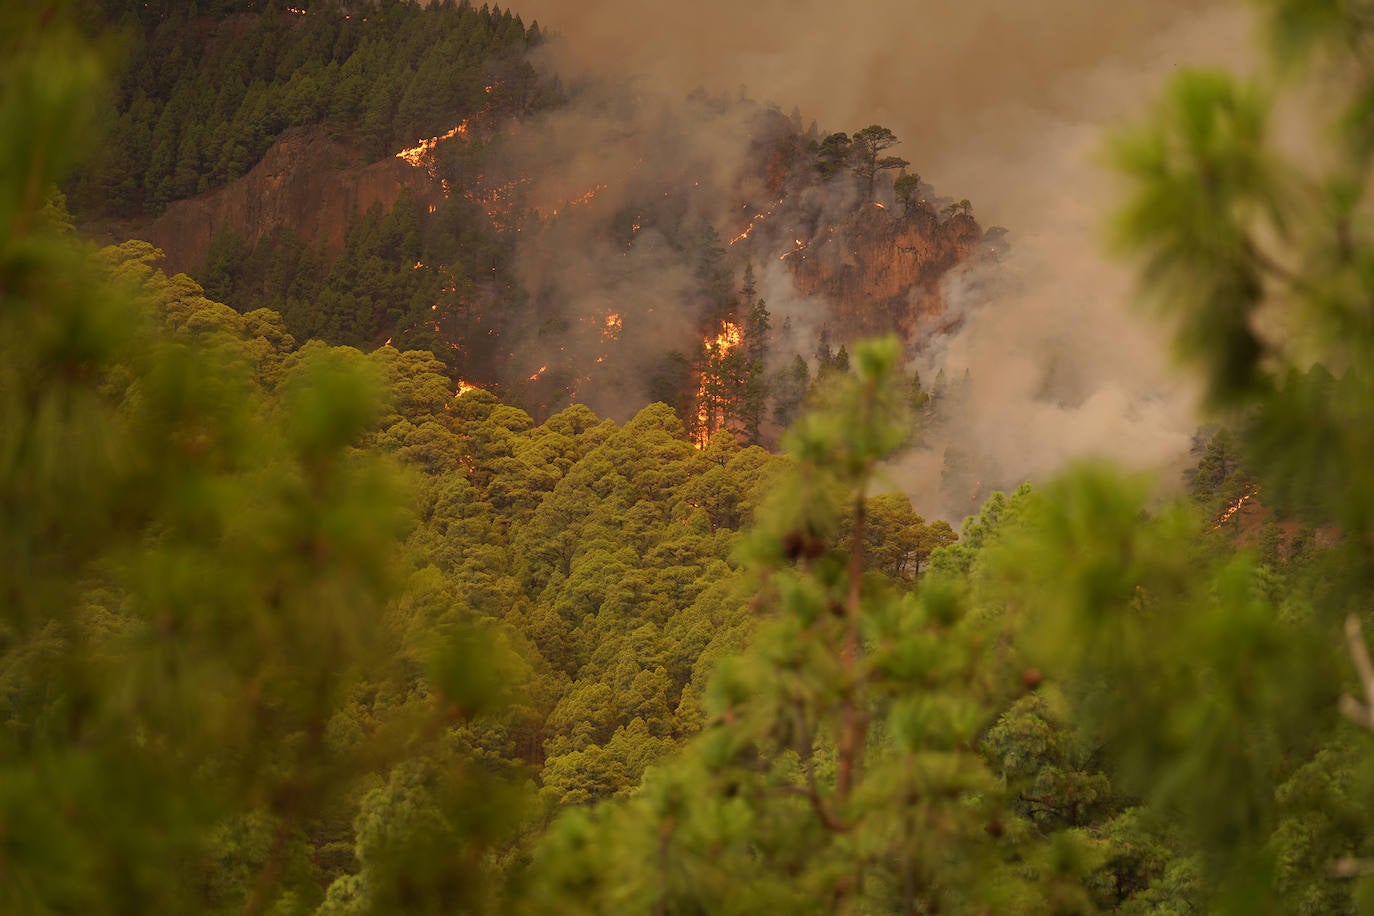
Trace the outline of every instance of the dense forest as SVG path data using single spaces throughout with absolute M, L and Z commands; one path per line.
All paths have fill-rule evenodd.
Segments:
M 374 159 L 384 156 L 418 138 L 431 136 L 485 109 L 514 114 L 533 110 L 558 88 L 541 86 L 523 54 L 541 40 L 537 24 L 527 28 L 513 12 L 444 3 L 429 9 L 398 1 L 355 10 L 338 3 L 305 3 L 300 7 L 241 0 L 218 3 L 133 3 L 120 0 L 92 0 L 82 12 L 91 31 L 116 29 L 129 63 L 114 86 L 113 117 L 93 165 L 83 170 L 71 197 L 76 206 L 108 215 L 131 216 L 198 194 L 244 175 L 286 128 L 323 122 L 340 132 L 355 132 L 362 149 Z
M 517 50 L 540 38 L 512 13 L 454 4 L 325 4 L 326 18 L 253 3 L 131 4 L 121 39 L 161 42 L 167 73 L 131 72 L 92 26 L 126 4 L 23 4 L 0 12 L 0 911 L 19 913 L 938 913 L 1350 913 L 1374 910 L 1374 671 L 1365 634 L 1374 590 L 1374 332 L 1368 320 L 1374 235 L 1365 198 L 1371 171 L 1369 20 L 1334 1 L 1267 0 L 1274 69 L 1265 87 L 1214 71 L 1179 74 L 1145 123 L 1113 140 L 1112 157 L 1129 183 L 1114 231 L 1205 387 L 1208 410 L 1183 498 L 1161 499 L 1149 480 L 1095 464 L 991 496 L 959 526 L 921 517 L 887 479 L 888 461 L 918 437 L 929 403 L 898 336 L 878 337 L 805 364 L 775 450 L 762 447 L 749 346 L 727 334 L 703 345 L 710 397 L 751 408 L 702 428 L 677 405 L 652 402 L 621 423 L 576 404 L 532 413 L 460 378 L 432 349 L 304 333 L 284 312 L 217 301 L 233 278 L 167 273 L 149 242 L 96 243 L 76 227 L 100 206 L 150 208 L 234 177 L 302 96 L 313 117 L 345 110 L 371 124 L 379 149 L 480 109 L 490 66 L 525 72 Z M 245 128 L 243 162 L 209 157 L 216 141 L 196 138 L 193 183 L 163 156 L 132 154 L 145 131 L 187 133 L 186 111 L 211 107 Z M 1316 89 L 1334 103 L 1321 170 L 1282 155 L 1269 127 L 1279 98 Z M 823 159 L 867 189 L 889 168 L 885 134 L 822 137 Z M 212 94 L 199 62 L 177 51 L 198 27 L 250 27 L 218 41 L 243 88 Z M 701 275 L 718 289 L 758 347 L 769 320 L 750 271 L 736 282 L 706 260 Z M 319 53 L 280 56 L 273 24 L 304 16 Z M 365 223 L 389 245 L 414 245 L 402 206 Z M 440 96 L 410 100 L 406 67 L 442 69 Z M 917 181 L 893 180 L 916 219 L 937 219 Z M 955 232 L 973 225 L 963 201 L 938 218 Z M 356 56 L 364 90 L 343 88 Z M 368 121 L 375 85 L 389 101 Z M 253 122 L 270 96 L 274 122 Z
M 433 353 L 451 376 L 492 391 L 541 420 L 574 402 L 590 402 L 623 421 L 646 402 L 669 402 L 698 442 L 727 427 L 755 443 L 775 446 L 820 368 L 843 361 L 859 334 L 901 333 L 909 344 L 919 317 L 938 308 L 940 276 L 979 253 L 982 233 L 967 202 L 942 199 L 892 151 L 899 139 L 881 125 L 826 135 L 767 105 L 700 94 L 678 102 L 678 124 L 644 112 L 632 92 L 597 87 L 569 89 L 531 63 L 544 35 L 510 10 L 461 4 L 167 5 L 118 0 L 76 3 L 84 31 L 118 51 L 105 140 L 62 186 L 82 231 L 112 241 L 153 236 L 169 253 L 168 262 L 198 278 L 211 298 L 244 313 L 266 308 L 281 315 L 291 336 L 372 350 L 383 344 Z M 621 170 L 543 182 L 571 152 L 539 116 L 571 115 L 570 100 L 585 109 L 613 108 L 604 142 L 623 146 Z M 806 289 L 838 300 L 820 332 L 773 318 L 759 289 L 770 261 L 785 262 Z M 528 263 L 559 261 L 592 236 L 605 249 L 591 281 Z M 738 174 L 719 178 L 721 151 L 696 147 L 692 135 L 735 131 L 744 154 Z M 321 217 L 320 193 L 358 201 Z M 658 289 L 664 273 L 675 278 L 672 290 Z
M 488 127 L 557 102 L 559 88 L 539 81 L 525 55 L 540 42 L 539 29 L 510 12 L 445 3 L 428 8 L 395 1 L 370 7 L 323 2 L 295 7 L 253 2 L 158 4 L 94 0 L 79 6 L 87 32 L 115 41 L 123 61 L 104 120 L 110 121 L 97 155 L 66 186 L 72 208 L 85 220 L 134 220 L 243 177 L 288 129 L 319 125 L 370 161 L 470 120 Z M 451 355 L 428 318 L 431 304 L 499 270 L 509 254 L 479 208 L 460 196 L 429 208 L 409 194 L 394 207 L 375 207 L 350 229 L 342 258 L 336 259 L 288 229 L 274 231 L 256 245 L 230 232 L 220 236 L 198 272 L 213 292 L 248 311 L 267 304 L 282 315 L 295 336 L 370 347 L 401 331 L 409 348 L 429 349 L 447 360 Z M 480 157 L 483 143 L 445 148 L 445 172 L 458 167 L 447 160 Z M 444 264 L 445 272 L 411 270 L 421 259 Z M 470 367 L 490 377 L 490 367 Z

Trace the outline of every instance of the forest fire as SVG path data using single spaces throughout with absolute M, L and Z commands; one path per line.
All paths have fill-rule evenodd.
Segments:
M 458 136 L 466 136 L 469 131 L 469 125 L 470 119 L 465 119 L 455 127 L 443 134 L 419 141 L 417 145 L 397 152 L 395 156 L 402 159 L 412 166 L 424 168 L 434 178 L 434 168 L 433 151 L 438 144 Z
M 394 155 L 414 167 L 423 167 L 432 179 L 436 177 L 433 152 L 439 144 L 456 137 L 467 137 L 474 122 L 489 115 L 493 109 L 489 101 L 486 106 L 474 116 L 464 119 L 447 132 L 427 139 L 422 139 L 414 146 L 400 150 Z M 490 95 L 499 84 L 485 86 L 486 93 Z M 445 198 L 449 192 L 445 185 Z
M 699 449 L 706 448 L 713 433 L 722 427 L 724 419 L 724 405 L 718 391 L 714 390 L 719 385 L 714 373 L 704 369 L 700 374 L 696 395 L 696 427 L 692 434 L 693 445 Z M 743 342 L 743 332 L 740 326 L 732 321 L 726 320 L 721 322 L 720 331 L 713 337 L 703 338 L 704 362 L 705 367 L 716 366 Z
M 762 212 L 758 212 L 754 214 L 746 228 L 739 234 L 730 240 L 728 245 L 733 246 L 739 242 L 751 237 L 758 224 L 767 219 L 776 210 L 777 206 L 781 203 L 783 198 L 780 198 Z
M 602 331 L 602 340 L 610 342 L 618 341 L 623 328 L 623 322 L 621 316 L 617 313 L 609 313 L 605 319 Z
M 438 271 L 445 283 L 440 287 L 443 292 L 452 293 L 457 293 L 457 281 L 453 274 L 447 267 L 440 265 Z
M 464 195 L 466 199 L 482 208 L 495 228 L 501 230 L 509 227 L 514 220 L 516 190 L 523 184 L 528 183 L 530 178 L 522 177 L 494 186 L 467 190 Z M 482 176 L 478 176 L 477 183 L 481 184 Z
M 548 365 L 542 365 L 537 371 L 531 374 L 528 378 L 529 381 L 536 381 L 543 376 L 543 375 L 548 369 Z
M 479 386 L 470 383 L 458 378 L 457 388 L 454 397 L 460 397 L 470 392 L 479 390 Z
M 751 220 L 745 230 L 731 240 L 728 244 L 731 246 L 750 237 L 758 222 L 766 218 L 768 214 L 764 213 L 757 213 Z
M 561 210 L 570 209 L 577 206 L 584 206 L 591 203 L 600 192 L 609 188 L 606 184 L 598 183 L 578 197 L 568 200 L 546 212 L 539 208 L 535 208 L 540 218 L 547 219 L 558 216 Z
M 732 321 L 723 321 L 722 328 L 713 341 L 708 339 L 705 343 L 709 354 L 716 356 L 723 356 L 738 346 L 743 340 L 742 329 Z
M 1249 500 L 1260 493 L 1260 488 L 1257 484 L 1251 486 L 1248 490 L 1227 507 L 1210 530 L 1214 531 L 1219 529 L 1237 513 L 1244 505 Z

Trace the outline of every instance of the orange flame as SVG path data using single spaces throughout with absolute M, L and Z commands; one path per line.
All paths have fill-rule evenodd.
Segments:
M 548 367 L 547 365 L 542 365 L 535 373 L 531 374 L 528 378 L 529 381 L 536 381 L 547 371 Z
M 537 212 L 541 218 L 546 219 L 558 216 L 561 210 L 570 209 L 577 206 L 584 206 L 591 203 L 600 192 L 608 188 L 608 184 L 598 183 L 578 197 L 568 200 L 556 207 L 552 208 L 546 212 L 536 207 Z
M 733 246 L 739 242 L 744 240 L 750 238 L 757 225 L 768 218 L 782 201 L 783 197 L 776 200 L 765 211 L 755 213 L 746 228 L 739 234 L 730 240 L 728 245 Z
M 447 132 L 430 138 L 418 141 L 416 146 L 400 150 L 395 156 L 402 159 L 414 167 L 424 167 L 433 176 L 434 163 L 432 154 L 435 147 L 440 143 L 458 136 L 466 136 L 469 130 L 469 119 L 465 119 Z
M 739 345 L 743 341 L 742 329 L 732 321 L 723 321 L 721 330 L 712 341 L 708 338 L 705 342 L 708 352 L 712 352 L 716 355 L 724 355 Z
M 461 379 L 459 379 L 456 391 L 455 392 L 455 397 L 460 397 L 469 392 L 479 390 L 479 387 Z
M 757 213 L 751 220 L 746 229 L 734 238 L 730 240 L 729 245 L 732 246 L 741 241 L 749 238 L 756 227 L 757 223 L 767 218 L 768 213 Z
M 426 139 L 419 140 L 415 146 L 400 150 L 394 155 L 412 166 L 425 168 L 431 178 L 435 177 L 435 164 L 433 154 L 434 149 L 441 143 L 456 137 L 465 137 L 469 134 L 473 120 L 487 116 L 492 111 L 490 102 L 472 118 L 466 118 L 445 133 Z M 500 83 L 484 87 L 489 95 Z M 449 190 L 445 184 L 445 197 Z
M 1213 526 L 1211 530 L 1218 530 L 1238 512 L 1249 499 L 1259 494 L 1260 488 L 1258 484 L 1250 486 L 1251 488 L 1232 503 L 1221 515 Z
M 606 341 L 618 341 L 623 328 L 623 322 L 621 316 L 617 313 L 610 313 L 605 317 L 604 326 L 602 332 L 602 339 Z
M 531 179 L 524 177 L 517 178 L 498 185 L 482 188 L 483 176 L 479 175 L 476 180 L 477 187 L 468 190 L 464 193 L 465 198 L 481 207 L 486 213 L 493 226 L 499 230 L 507 228 L 514 222 L 516 194 L 517 189 Z
M 713 432 L 721 427 L 724 419 L 722 406 L 711 403 L 707 386 L 707 375 L 705 371 L 700 376 L 696 393 L 697 411 L 697 422 L 692 443 L 699 449 L 705 449 Z M 717 363 L 743 342 L 743 331 L 734 321 L 722 321 L 719 332 L 715 336 L 702 339 L 707 364 Z

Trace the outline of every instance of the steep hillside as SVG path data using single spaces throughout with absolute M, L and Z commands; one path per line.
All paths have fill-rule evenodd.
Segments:
M 509 11 L 399 4 L 352 16 L 335 7 L 192 17 L 141 8 L 133 11 L 140 42 L 121 89 L 122 109 L 109 155 L 72 185 L 85 224 L 107 239 L 146 238 L 165 253 L 165 269 L 192 273 L 215 297 L 244 312 L 266 307 L 282 314 L 292 335 L 371 349 L 386 343 L 433 352 L 464 383 L 486 386 L 542 418 L 577 400 L 620 420 L 655 400 L 671 403 L 698 442 L 724 427 L 752 442 L 768 441 L 794 416 L 814 376 L 860 337 L 896 331 L 913 352 L 948 326 L 942 283 L 980 250 L 984 237 L 966 202 L 953 206 L 891 153 L 900 140 L 879 125 L 829 136 L 765 104 L 721 97 L 658 98 L 628 86 L 581 85 L 564 92 L 556 78 L 537 76 L 523 56 L 541 37 Z M 224 80 L 213 85 L 193 59 L 214 61 Z
M 797 287 L 804 294 L 821 296 L 834 305 L 833 320 L 846 340 L 896 331 L 906 341 L 916 341 L 920 324 L 927 320 L 939 327 L 945 304 L 939 283 L 947 272 L 977 253 L 985 234 L 971 216 L 961 213 L 941 221 L 930 207 L 904 213 L 870 201 L 811 243 L 797 244 L 797 253 L 786 255 Z
M 263 159 L 244 176 L 221 188 L 196 197 L 175 202 L 153 220 L 123 222 L 114 230 L 128 237 L 146 239 L 165 252 L 168 272 L 193 272 L 206 264 L 213 242 L 228 235 L 246 241 L 250 247 L 278 232 L 291 231 L 311 246 L 321 248 L 331 259 L 342 252 L 347 229 L 374 204 L 389 213 L 404 189 L 429 204 L 439 197 L 438 186 L 396 157 L 366 163 L 358 150 L 331 137 L 322 126 L 289 129 L 269 148 Z
M 91 31 L 128 49 L 114 94 L 115 109 L 100 156 L 69 183 L 68 194 L 77 212 L 86 217 L 134 217 L 158 213 L 174 201 L 190 198 L 243 177 L 288 129 L 327 124 L 349 138 L 368 160 L 379 160 L 405 142 L 442 131 L 450 120 L 490 107 L 518 114 L 530 113 L 558 96 L 556 89 L 537 78 L 525 55 L 540 42 L 540 31 L 510 12 L 448 3 L 425 9 L 410 3 L 281 5 L 244 0 L 221 0 L 215 3 L 149 3 L 136 0 L 79 0 Z

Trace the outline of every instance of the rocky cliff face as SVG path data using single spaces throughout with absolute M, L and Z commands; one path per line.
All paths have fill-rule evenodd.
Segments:
M 931 208 L 919 208 L 905 215 L 877 203 L 868 203 L 788 256 L 798 291 L 824 298 L 832 304 L 836 340 L 847 340 L 894 331 L 910 342 L 922 322 L 939 318 L 945 310 L 938 282 L 945 273 L 974 254 L 980 247 L 983 232 L 971 216 L 960 214 L 940 220 Z
M 165 251 L 167 272 L 187 271 L 204 262 L 212 240 L 229 232 L 253 244 L 281 229 L 290 229 L 315 246 L 322 245 L 331 255 L 340 252 L 349 222 L 375 204 L 388 211 L 406 187 L 422 200 L 435 197 L 440 191 L 424 172 L 395 157 L 366 165 L 352 148 L 334 139 L 320 126 L 288 130 L 249 173 L 231 184 L 198 197 L 173 203 L 164 213 L 149 222 L 119 228 L 115 234 L 145 239 Z
M 729 267 L 742 272 L 744 265 L 782 261 L 799 294 L 828 304 L 813 328 L 826 331 L 833 345 L 894 331 L 915 348 L 922 346 L 921 336 L 948 326 L 941 281 L 950 271 L 985 248 L 983 232 L 971 215 L 957 208 L 943 213 L 924 202 L 905 210 L 884 191 L 887 202 L 854 203 L 857 191 L 852 181 L 817 182 L 812 157 L 794 126 L 778 115 L 773 133 L 750 150 L 751 178 L 774 202 L 756 210 L 747 230 L 731 238 Z M 389 212 L 403 193 L 436 205 L 446 192 L 431 163 L 391 157 L 369 164 L 352 148 L 318 127 L 289 130 L 248 174 L 224 188 L 175 204 L 151 221 L 108 228 L 116 238 L 143 238 L 165 251 L 168 272 L 192 271 L 205 262 L 213 241 L 225 235 L 241 238 L 251 247 L 285 229 L 332 256 L 341 252 L 348 227 L 374 204 Z M 479 173 L 463 195 L 486 210 L 495 230 L 507 235 L 521 231 L 516 208 L 496 192 L 510 193 L 503 185 L 484 186 Z M 464 314 L 499 314 L 506 303 L 494 300 L 499 283 L 483 274 L 464 293 Z M 649 204 L 631 202 L 621 204 L 626 213 L 648 212 Z M 448 342 L 466 346 L 471 335 L 462 334 Z M 647 200 L 657 201 L 660 189 L 649 186 Z M 515 323 L 535 321 L 509 312 Z M 569 250 L 555 246 L 554 254 L 562 258 Z M 569 210 L 586 203 L 580 199 L 566 205 Z

